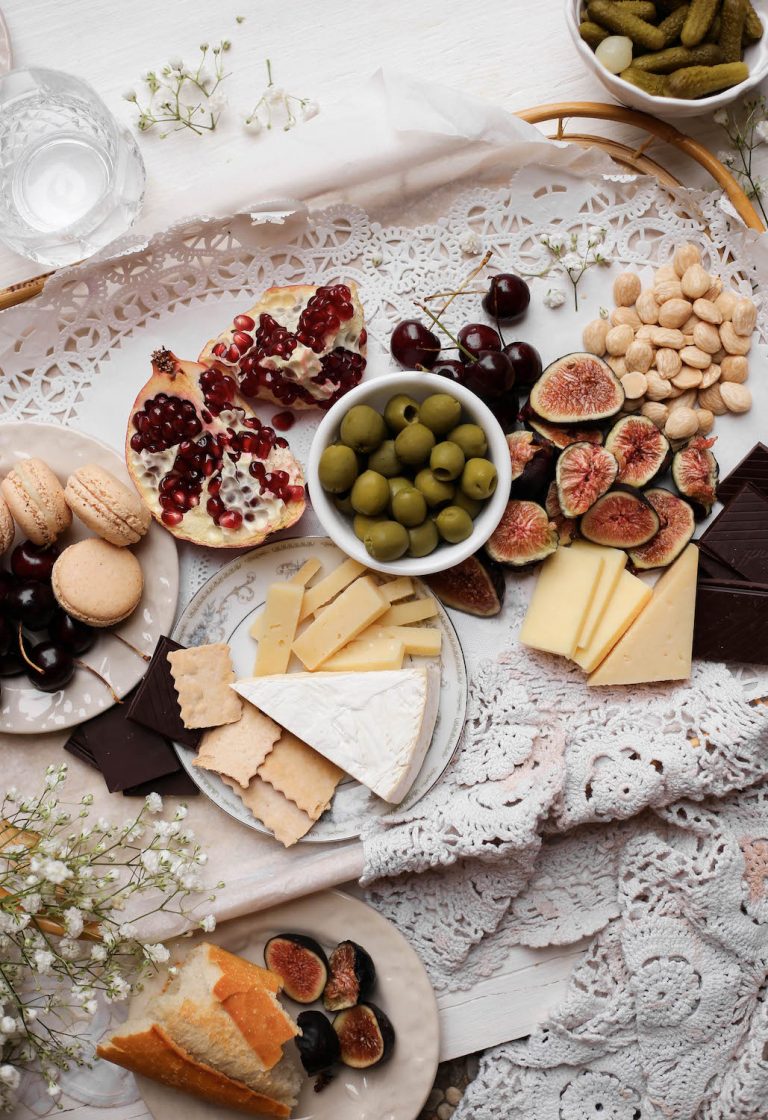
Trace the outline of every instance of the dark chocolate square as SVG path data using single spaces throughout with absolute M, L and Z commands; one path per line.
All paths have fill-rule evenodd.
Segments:
M 159 640 L 143 680 L 139 683 L 127 711 L 128 719 L 142 725 L 171 740 L 176 741 L 192 749 L 197 749 L 203 729 L 189 729 L 184 726 L 176 692 L 167 657 L 167 653 L 186 648 L 163 635 Z
M 184 769 L 180 769 L 174 773 L 123 790 L 123 796 L 146 796 L 152 792 L 156 792 L 163 796 L 197 796 L 200 791 Z
M 768 664 L 768 588 L 747 584 L 722 584 L 706 580 L 699 583 L 697 591 L 693 646 L 693 657 L 701 660 Z
M 699 547 L 699 566 L 698 570 L 699 580 L 706 579 L 735 580 L 739 580 L 739 575 L 734 569 L 711 556 L 705 551 L 705 547 Z
M 751 450 L 729 474 L 719 482 L 717 489 L 718 498 L 725 504 L 735 497 L 743 485 L 750 482 L 763 496 L 768 497 L 768 448 L 762 443 L 758 443 Z
M 78 737 L 79 727 L 70 737 L 64 745 L 64 749 L 81 761 L 93 768 L 99 770 L 92 753 L 88 747 L 84 737 Z
M 709 555 L 734 570 L 744 579 L 759 583 L 768 583 L 768 499 L 748 482 L 718 515 L 710 525 L 697 543 Z

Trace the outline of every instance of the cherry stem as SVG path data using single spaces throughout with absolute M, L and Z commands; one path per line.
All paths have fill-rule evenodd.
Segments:
M 459 350 L 465 354 L 470 361 L 474 362 L 477 360 L 459 341 L 440 321 L 438 317 L 428 308 L 422 304 L 417 303 L 416 306 L 432 320 L 433 324 L 439 328 L 455 345 Z
M 475 277 L 483 270 L 490 260 L 493 254 L 493 250 L 488 250 L 484 255 L 480 263 L 476 266 L 459 286 L 455 292 L 451 293 L 443 306 L 437 314 L 443 315 L 454 299 L 465 290 Z
M 145 653 L 136 647 L 120 634 L 115 631 L 112 631 L 112 635 L 143 660 L 147 662 L 151 661 L 151 655 Z
M 86 670 L 99 679 L 107 688 L 110 692 L 113 700 L 116 704 L 123 704 L 122 699 L 117 695 L 112 686 L 95 668 L 76 658 L 73 663 L 78 667 Z
M 18 623 L 18 642 L 21 656 L 23 660 L 30 668 L 34 669 L 37 673 L 41 674 L 45 671 L 30 659 L 25 649 L 22 630 L 22 624 Z
M 453 298 L 459 295 L 467 295 L 471 294 L 475 295 L 479 294 L 481 295 L 485 294 L 485 289 L 474 289 L 464 288 L 459 290 L 434 293 L 425 297 L 425 301 L 430 301 L 438 299 L 442 299 L 450 297 Z

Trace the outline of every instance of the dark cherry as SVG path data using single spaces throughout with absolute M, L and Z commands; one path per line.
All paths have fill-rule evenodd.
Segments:
M 48 632 L 52 641 L 77 656 L 81 655 L 91 649 L 97 639 L 97 633 L 93 628 L 73 618 L 61 610 L 56 614 L 48 627 Z
M 54 546 L 39 546 L 30 541 L 25 541 L 15 547 L 11 555 L 10 563 L 13 574 L 23 580 L 45 581 L 50 579 L 53 566 L 59 554 L 59 550 Z
M 431 370 L 436 363 L 441 348 L 439 338 L 423 324 L 416 320 L 406 320 L 399 323 L 392 332 L 390 346 L 393 357 L 405 368 L 416 369 L 419 365 Z
M 36 668 L 25 664 L 25 672 L 31 684 L 40 691 L 54 692 L 64 687 L 71 679 L 75 671 L 75 664 L 71 652 L 47 639 L 37 644 L 27 651 L 27 656 Z
M 18 581 L 10 572 L 4 570 L 0 570 L 0 613 L 7 613 L 7 604 L 10 593 L 17 585 Z
M 517 429 L 519 417 L 519 398 L 514 389 L 502 396 L 488 401 L 488 406 L 500 425 L 505 434 Z
M 482 301 L 483 309 L 491 316 L 500 320 L 512 320 L 521 316 L 527 309 L 530 302 L 530 291 L 526 282 L 521 278 L 513 274 L 501 273 L 491 277 L 489 289 Z
M 465 366 L 464 385 L 484 400 L 499 398 L 513 387 L 515 380 L 514 370 L 508 357 L 501 352 L 490 350 L 481 351 L 476 361 L 469 363 Z
M 464 382 L 465 368 L 463 363 L 457 360 L 441 359 L 435 365 L 432 370 L 433 373 L 443 376 L 450 380 L 460 383 Z
M 460 359 L 466 363 L 473 358 L 477 358 L 482 351 L 502 351 L 502 342 L 498 332 L 488 325 L 480 323 L 470 323 L 461 328 L 457 336 L 462 348 L 459 352 Z
M 4 656 L 15 646 L 16 632 L 12 624 L 7 618 L 0 616 L 0 656 Z
M 542 372 L 542 362 L 539 352 L 531 345 L 523 341 L 516 341 L 506 345 L 503 351 L 511 360 L 515 373 L 516 385 L 531 386 L 537 381 Z
M 47 583 L 32 581 L 25 581 L 17 585 L 9 594 L 7 600 L 7 613 L 14 619 L 21 622 L 26 628 L 34 631 L 44 629 L 52 620 L 58 608 L 51 586 Z
M 7 653 L 0 655 L 0 677 L 9 677 L 21 675 L 25 671 L 25 666 L 18 651 L 18 646 L 10 648 Z

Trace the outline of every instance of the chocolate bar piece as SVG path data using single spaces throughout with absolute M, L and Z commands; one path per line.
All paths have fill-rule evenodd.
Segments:
M 177 695 L 166 654 L 186 648 L 164 635 L 159 640 L 143 680 L 139 684 L 127 711 L 128 719 L 160 734 L 168 739 L 176 741 L 192 749 L 196 749 L 202 734 L 202 729 L 187 729 L 183 723 Z
M 762 443 L 758 443 L 751 450 L 729 474 L 718 483 L 717 494 L 720 501 L 726 504 L 737 494 L 743 485 L 750 482 L 763 496 L 768 497 L 768 448 Z
M 68 740 L 64 745 L 64 749 L 81 761 L 93 768 L 99 770 L 92 753 L 87 745 L 85 738 L 78 736 L 79 727 L 72 734 Z
M 759 583 L 768 583 L 768 500 L 749 482 L 738 493 L 713 521 L 697 543 L 709 556 L 733 569 L 744 579 Z
M 693 646 L 693 658 L 714 661 L 732 661 L 757 664 L 768 664 L 768 643 L 765 636 L 768 631 L 768 588 L 750 585 L 722 584 L 706 580 L 699 583 L 697 591 Z
M 198 795 L 200 791 L 198 787 L 184 770 L 180 767 L 177 772 L 123 790 L 123 796 L 139 796 L 144 797 L 152 792 L 156 792 L 163 796 L 181 796 L 186 797 Z
M 739 575 L 734 569 L 711 556 L 700 546 L 699 553 L 699 567 L 698 572 L 700 581 L 704 579 L 729 580 L 739 580 Z

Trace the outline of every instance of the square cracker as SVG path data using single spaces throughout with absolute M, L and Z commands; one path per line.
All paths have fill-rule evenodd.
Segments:
M 241 716 L 242 702 L 237 694 L 230 686 L 235 678 L 228 645 L 224 642 L 174 651 L 167 655 L 177 694 L 183 722 L 186 728 L 199 728 L 214 727 L 237 722 Z
M 282 735 L 258 770 L 258 775 L 296 805 L 315 822 L 329 805 L 335 790 L 344 772 L 335 765 L 288 731 L 283 731 Z
M 192 764 L 231 778 L 245 790 L 281 735 L 282 728 L 251 704 L 245 703 L 240 721 L 208 729 L 203 735 L 197 757 Z
M 245 791 L 230 779 L 223 777 L 223 781 L 236 792 L 246 806 L 260 822 L 264 824 L 285 847 L 291 847 L 310 830 L 314 823 L 311 817 L 299 808 L 257 775 Z

